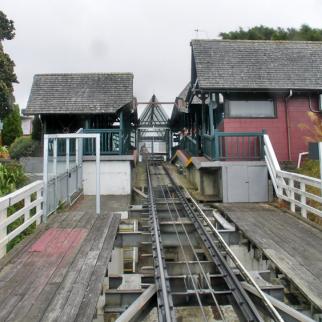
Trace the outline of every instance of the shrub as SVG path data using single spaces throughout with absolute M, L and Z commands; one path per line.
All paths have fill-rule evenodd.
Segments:
M 26 157 L 35 155 L 39 149 L 39 144 L 38 142 L 33 140 L 29 137 L 18 137 L 12 144 L 9 149 L 9 153 L 11 157 L 11 158 L 19 160 L 22 157 Z
M 27 182 L 27 178 L 24 173 L 23 169 L 21 165 L 16 163 L 10 163 L 4 164 L 0 163 L 0 197 L 12 192 L 21 187 Z
M 310 176 L 311 177 L 320 178 L 320 167 L 319 160 L 305 160 L 303 163 L 302 167 L 299 169 L 298 168 L 298 172 L 304 175 Z
M 15 105 L 10 113 L 4 118 L 2 134 L 3 144 L 9 146 L 14 142 L 16 138 L 20 137 L 24 134 L 23 133 L 21 125 L 21 120 L 20 113 L 18 105 Z
M 42 129 L 41 121 L 38 115 L 35 115 L 35 116 L 32 123 L 32 139 L 36 141 L 41 141 Z
M 27 182 L 27 178 L 24 173 L 22 166 L 16 162 L 10 162 L 6 163 L 0 163 L 0 197 L 4 196 L 24 186 Z M 35 229 L 35 222 L 7 244 L 7 252 L 11 249 L 21 240 L 26 236 L 32 233 Z M 13 205 L 8 208 L 7 215 L 10 216 L 24 206 L 24 201 L 20 201 Z M 10 224 L 7 228 L 7 232 L 8 234 L 15 229 L 21 225 L 24 221 L 23 216 Z

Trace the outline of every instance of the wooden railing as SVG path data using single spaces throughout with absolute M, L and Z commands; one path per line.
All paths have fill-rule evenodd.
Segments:
M 210 135 L 204 134 L 202 137 L 202 146 L 203 154 L 212 160 L 230 161 L 253 160 L 263 160 L 263 132 L 223 132 L 215 131 L 214 135 Z
M 315 178 L 295 173 L 293 173 L 281 170 L 273 148 L 268 135 L 264 134 L 264 142 L 265 158 L 272 181 L 277 197 L 288 202 L 290 206 L 290 210 L 295 213 L 298 209 L 303 217 L 307 219 L 307 214 L 312 213 L 322 218 L 322 202 L 321 191 L 322 183 L 320 179 Z
M 121 129 L 83 129 L 83 133 L 100 133 L 100 141 L 101 155 L 112 155 L 123 154 L 126 149 L 125 144 L 129 143 L 128 142 L 128 137 L 123 137 Z M 95 155 L 95 143 L 93 139 L 84 139 L 83 148 L 83 155 Z
M 34 223 L 37 225 L 41 222 L 41 218 L 43 214 L 42 206 L 43 198 L 42 194 L 43 186 L 43 181 L 39 180 L 5 196 L 0 198 L 0 258 L 4 256 L 6 253 L 8 243 Z

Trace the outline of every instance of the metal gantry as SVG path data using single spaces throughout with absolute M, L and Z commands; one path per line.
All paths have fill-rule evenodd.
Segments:
M 165 111 L 161 105 L 157 100 L 156 96 L 154 94 L 150 101 L 141 114 L 140 119 L 139 126 L 137 130 L 137 135 L 138 149 L 141 154 L 147 152 L 153 155 L 169 156 L 171 152 L 171 132 L 168 123 L 168 117 Z

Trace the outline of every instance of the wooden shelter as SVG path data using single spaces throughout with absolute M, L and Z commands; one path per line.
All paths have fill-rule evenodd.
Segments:
M 44 134 L 67 133 L 72 133 L 82 129 L 86 132 L 101 133 L 101 147 L 102 154 L 127 154 L 131 148 L 131 131 L 137 122 L 137 114 L 133 94 L 133 74 L 129 73 L 82 73 L 78 74 L 47 74 L 35 75 L 27 107 L 24 111 L 24 115 L 40 115 L 43 126 Z M 85 144 L 85 153 L 91 148 Z

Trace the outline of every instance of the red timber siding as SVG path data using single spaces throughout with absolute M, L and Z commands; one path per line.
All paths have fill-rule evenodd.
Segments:
M 241 119 L 225 118 L 218 128 L 222 131 L 229 132 L 258 132 L 265 128 L 270 138 L 276 154 L 279 161 L 288 161 L 288 146 L 287 129 L 285 101 L 282 97 L 277 99 L 276 105 L 277 111 L 277 118 L 271 119 L 254 119 L 248 118 Z M 310 126 L 312 124 L 307 114 L 309 111 L 309 104 L 308 97 L 294 97 L 289 99 L 287 104 L 288 108 L 290 143 L 291 161 L 296 162 L 299 154 L 301 152 L 307 151 L 307 144 L 304 139 L 306 135 L 310 136 L 307 130 L 303 130 L 299 128 L 299 124 L 304 123 Z M 318 101 L 317 96 L 312 99 L 312 108 L 317 111 Z

